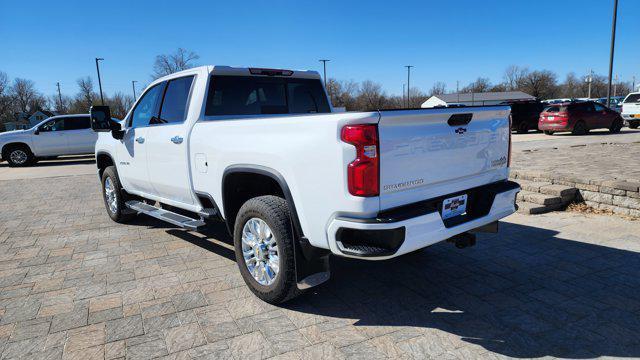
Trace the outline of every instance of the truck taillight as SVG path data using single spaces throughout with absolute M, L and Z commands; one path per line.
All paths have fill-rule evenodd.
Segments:
M 355 196 L 370 197 L 379 195 L 379 146 L 377 125 L 373 124 L 362 124 L 358 125 L 348 125 L 343 127 L 341 133 L 341 139 L 345 142 L 354 145 L 356 149 L 356 158 L 347 166 L 348 187 L 349 193 Z

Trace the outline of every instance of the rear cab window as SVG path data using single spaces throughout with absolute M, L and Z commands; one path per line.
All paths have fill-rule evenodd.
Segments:
M 624 101 L 624 103 L 636 103 L 640 102 L 640 93 L 632 93 L 634 94 L 629 94 Z
M 330 108 L 323 88 L 319 79 L 288 78 L 278 77 L 212 75 L 210 80 L 205 112 L 205 116 L 238 115 L 291 114 L 330 113 Z

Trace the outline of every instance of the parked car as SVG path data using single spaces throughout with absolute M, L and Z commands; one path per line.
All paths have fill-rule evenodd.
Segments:
M 95 144 L 98 137 L 91 129 L 89 115 L 80 114 L 78 115 L 65 115 L 50 117 L 32 128 L 25 130 L 20 130 L 0 133 L 0 146 L 2 159 L 7 161 L 10 167 L 19 167 L 32 165 L 42 158 L 66 155 L 93 154 L 95 148 Z
M 622 109 L 622 103 L 625 97 L 623 96 L 615 96 L 610 98 L 610 103 L 609 108 L 615 111 L 620 113 Z M 599 103 L 606 106 L 607 100 L 606 96 L 602 98 L 594 99 L 589 99 L 591 100 Z
M 551 135 L 556 132 L 569 131 L 576 135 L 582 135 L 587 134 L 591 129 L 606 128 L 613 133 L 619 132 L 623 125 L 622 117 L 616 112 L 599 103 L 591 101 L 583 102 L 569 102 L 547 106 L 540 115 L 538 127 L 547 135 Z
M 640 126 L 640 92 L 634 92 L 627 95 L 622 104 L 622 116 L 630 128 L 635 129 Z
M 519 133 L 526 133 L 530 130 L 538 130 L 538 123 L 540 115 L 545 106 L 541 101 L 507 101 L 502 104 L 510 105 L 512 118 L 512 129 L 517 131 Z
M 108 107 L 92 107 L 92 128 L 100 134 L 96 146 L 97 165 L 107 214 L 115 221 L 124 223 L 141 213 L 192 230 L 202 229 L 208 220 L 223 220 L 234 241 L 236 263 L 243 279 L 254 294 L 268 303 L 280 303 L 329 279 L 329 254 L 368 260 L 385 260 L 449 239 L 460 248 L 476 243 L 472 229 L 497 231 L 497 220 L 514 213 L 518 184 L 508 181 L 510 154 L 509 108 L 505 106 L 334 113 L 318 72 L 205 66 L 179 72 L 153 81 L 137 101 L 121 125 L 107 120 L 110 116 Z

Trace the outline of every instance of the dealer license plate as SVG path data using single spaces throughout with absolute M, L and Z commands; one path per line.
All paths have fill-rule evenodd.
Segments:
M 460 215 L 466 214 L 467 198 L 467 194 L 457 196 L 453 197 L 444 200 L 442 208 L 442 219 L 446 219 Z

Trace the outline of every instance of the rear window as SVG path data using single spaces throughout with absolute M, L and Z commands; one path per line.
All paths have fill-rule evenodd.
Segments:
M 565 106 L 548 106 L 542 111 L 547 112 L 555 113 L 560 112 L 565 112 L 567 111 L 567 107 Z
M 638 94 L 629 94 L 625 100 L 624 99 L 624 103 L 633 103 L 640 102 L 640 93 L 636 93 Z
M 329 113 L 330 109 L 320 79 L 277 78 L 246 76 L 211 76 L 205 112 L 206 116 L 227 115 L 293 114 L 320 113 Z

